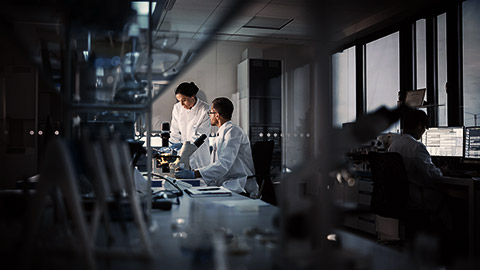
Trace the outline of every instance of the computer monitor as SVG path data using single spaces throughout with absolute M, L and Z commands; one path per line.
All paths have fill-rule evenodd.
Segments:
M 406 94 L 405 100 L 405 104 L 411 107 L 419 107 L 423 105 L 426 89 L 427 88 L 422 88 L 424 89 L 413 90 L 407 91 Z
M 433 127 L 435 128 L 430 128 L 422 135 L 422 140 L 431 156 L 463 157 L 464 131 L 464 127 Z
M 464 158 L 467 159 L 479 159 L 480 161 L 480 127 L 466 127 L 465 130 L 465 143 Z

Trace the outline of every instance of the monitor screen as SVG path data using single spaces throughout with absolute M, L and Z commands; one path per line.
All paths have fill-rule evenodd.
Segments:
M 427 88 L 423 88 L 423 89 L 408 91 L 406 92 L 405 103 L 407 105 L 413 107 L 418 107 L 423 105 L 426 89 Z
M 464 131 L 463 127 L 437 127 L 428 129 L 422 136 L 422 141 L 425 145 L 431 156 L 437 156 L 463 157 L 463 153 Z
M 480 159 L 480 127 L 466 127 L 465 130 L 465 148 L 464 157 L 467 159 Z

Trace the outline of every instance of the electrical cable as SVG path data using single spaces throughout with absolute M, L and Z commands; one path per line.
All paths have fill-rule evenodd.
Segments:
M 174 194 L 178 196 L 182 196 L 183 195 L 183 191 L 178 187 L 178 185 L 167 178 L 161 175 L 154 173 L 152 173 L 152 176 L 155 176 L 163 179 L 169 183 L 178 190 L 178 192 L 174 192 Z

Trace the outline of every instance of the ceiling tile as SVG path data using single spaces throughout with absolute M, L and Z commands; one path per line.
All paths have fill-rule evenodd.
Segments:
M 264 37 L 248 36 L 232 35 L 229 40 L 230 41 L 234 41 L 251 42 L 259 43 L 261 42 L 266 38 Z
M 173 12 L 168 12 L 165 17 L 165 21 L 177 22 L 185 24 L 189 24 L 193 23 L 201 25 L 202 24 L 209 18 L 210 12 L 208 11 L 202 11 L 190 9 L 180 9 L 182 10 L 171 11 Z
M 276 32 L 277 30 L 266 29 L 250 28 L 241 28 L 234 34 L 245 35 L 264 36 L 268 36 Z
M 300 39 L 288 38 L 282 38 L 268 37 L 262 41 L 262 43 L 281 44 L 305 44 L 305 40 Z
M 276 30 L 278 30 L 289 24 L 294 19 L 288 18 L 268 17 L 254 16 L 249 22 L 244 25 L 244 28 L 267 29 Z
M 230 35 L 218 34 L 214 36 L 214 39 L 217 40 L 230 40 L 228 39 L 232 36 Z
M 181 24 L 175 23 L 171 24 L 167 23 L 163 23 L 159 30 L 174 32 L 178 31 L 183 32 L 197 32 L 199 25 L 195 24 Z
M 179 39 L 180 38 L 191 39 L 195 33 L 193 32 L 178 32 Z
M 258 16 L 278 17 L 285 18 L 295 18 L 299 16 L 303 13 L 304 9 L 300 6 L 290 5 L 284 5 L 270 4 L 258 13 Z
M 228 22 L 225 27 L 225 28 L 230 27 L 234 27 L 239 28 L 246 24 L 252 17 L 250 16 L 237 16 L 228 21 L 230 22 Z
M 310 31 L 310 26 L 299 23 L 296 24 L 292 23 L 279 30 L 278 32 L 283 33 L 290 33 L 300 35 L 309 35 Z
M 278 32 L 268 36 L 274 38 L 275 38 L 296 39 L 310 39 L 304 35 L 300 35 L 295 33 L 296 32 L 290 33 L 286 33 Z
M 176 0 L 174 6 L 172 10 L 181 9 L 185 9 L 206 10 L 212 10 L 219 5 L 222 0 L 200 0 L 202 1 L 196 0 Z M 228 0 L 231 1 L 233 0 Z
M 236 33 L 240 28 L 241 27 L 225 27 L 223 28 L 218 31 L 218 34 L 227 34 L 231 35 Z
M 238 12 L 238 15 L 241 16 L 248 16 L 252 17 L 256 15 L 263 9 L 267 6 L 267 3 L 254 3 L 256 2 L 249 4 Z

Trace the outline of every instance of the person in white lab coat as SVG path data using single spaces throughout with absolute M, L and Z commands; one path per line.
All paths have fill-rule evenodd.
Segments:
M 401 137 L 394 141 L 389 148 L 389 152 L 397 152 L 403 157 L 409 183 L 409 206 L 414 209 L 431 210 L 438 208 L 442 196 L 435 190 L 439 187 L 437 179 L 443 176 L 442 171 L 433 164 L 429 153 L 425 146 L 422 142 L 418 141 L 426 130 L 428 123 L 428 117 L 424 111 L 416 110 L 406 112 L 404 119 L 404 131 Z
M 180 149 L 183 143 L 189 141 L 192 143 L 203 134 L 210 135 L 211 129 L 208 113 L 209 109 L 209 105 L 205 102 L 197 98 L 196 94 L 200 89 L 192 82 L 182 82 L 175 90 L 175 96 L 178 101 L 179 102 L 174 105 L 172 113 L 170 141 L 173 147 Z M 210 163 L 210 153 L 208 144 L 204 143 L 191 155 L 189 163 L 191 168 L 194 169 L 206 166 Z
M 211 108 L 209 112 L 211 126 L 217 126 L 218 130 L 213 151 L 211 154 L 211 164 L 192 171 L 186 170 L 177 171 L 174 175 L 178 178 L 193 178 L 202 177 L 208 186 L 223 186 L 237 193 L 247 192 L 252 197 L 258 196 L 258 186 L 254 178 L 248 178 L 246 177 L 254 175 L 254 168 L 249 138 L 240 127 L 232 123 L 231 119 L 234 107 L 232 102 L 228 98 L 220 97 L 213 100 Z
M 424 111 L 419 110 L 407 111 L 404 117 L 404 131 L 401 137 L 394 141 L 389 148 L 389 152 L 399 152 L 403 159 L 409 183 L 409 191 L 408 206 L 409 210 L 418 213 L 412 217 L 409 213 L 410 217 L 406 227 L 407 233 L 412 230 L 407 227 L 411 227 L 431 233 L 435 233 L 440 242 L 439 256 L 443 259 L 447 259 L 453 254 L 465 254 L 466 250 L 462 249 L 468 237 L 465 233 L 467 230 L 463 221 L 466 217 L 466 213 L 463 212 L 464 208 L 464 202 L 460 199 L 448 196 L 448 191 L 440 184 L 439 179 L 443 176 L 443 172 L 448 171 L 448 167 L 437 168 L 432 162 L 431 157 L 426 147 L 422 142 L 418 141 L 426 130 L 428 122 L 428 117 Z

